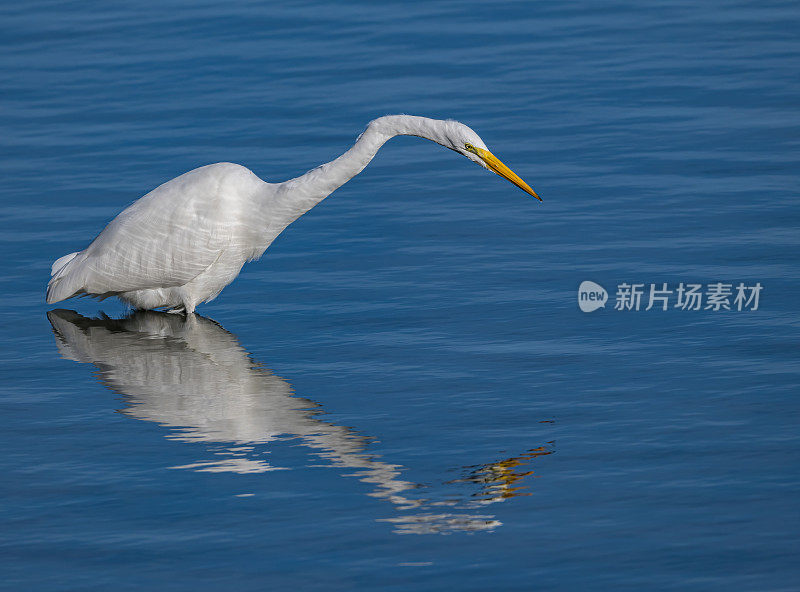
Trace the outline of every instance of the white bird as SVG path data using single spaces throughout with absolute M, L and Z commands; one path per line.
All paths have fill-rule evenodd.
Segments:
M 266 183 L 245 167 L 230 163 L 217 163 L 192 170 L 161 185 L 132 204 L 111 221 L 86 249 L 60 258 L 53 263 L 46 298 L 49 304 L 80 295 L 103 297 L 116 296 L 137 309 L 164 309 L 192 314 L 198 304 L 212 300 L 237 277 L 244 263 L 259 258 L 280 233 L 290 224 L 364 169 L 387 140 L 398 135 L 411 135 L 429 139 L 500 175 L 534 197 L 541 199 L 530 187 L 488 150 L 479 135 L 461 122 L 394 114 L 373 120 L 349 150 L 336 159 L 293 179 L 280 183 Z

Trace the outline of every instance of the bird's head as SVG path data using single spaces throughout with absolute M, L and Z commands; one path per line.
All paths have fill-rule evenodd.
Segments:
M 461 154 L 470 160 L 504 178 L 538 200 L 542 201 L 533 189 L 493 154 L 488 149 L 477 133 L 465 124 L 455 121 L 445 121 L 443 128 L 443 133 L 439 143 Z
M 459 153 L 480 166 L 489 170 L 506 179 L 530 195 L 541 201 L 541 199 L 532 188 L 488 150 L 478 134 L 465 124 L 454 120 L 440 120 L 408 115 L 386 115 L 370 122 L 368 128 L 384 135 L 386 139 L 398 135 L 411 135 L 428 139 Z

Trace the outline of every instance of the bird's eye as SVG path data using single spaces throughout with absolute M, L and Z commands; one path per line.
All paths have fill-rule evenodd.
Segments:
M 465 149 L 470 152 L 475 153 L 477 152 L 475 148 L 472 144 L 468 143 L 465 144 Z

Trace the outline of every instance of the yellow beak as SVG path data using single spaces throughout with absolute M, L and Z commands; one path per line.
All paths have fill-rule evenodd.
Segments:
M 506 179 L 518 187 L 538 200 L 542 201 L 535 191 L 517 175 L 496 157 L 490 151 L 475 147 L 474 151 L 486 164 L 493 172 Z

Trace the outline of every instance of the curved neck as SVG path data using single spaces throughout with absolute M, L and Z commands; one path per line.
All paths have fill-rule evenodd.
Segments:
M 372 121 L 350 149 L 334 160 L 318 167 L 298 177 L 279 184 L 275 197 L 277 207 L 288 225 L 320 202 L 334 191 L 358 174 L 367 166 L 384 143 L 393 137 L 399 135 L 411 135 L 418 136 L 438 142 L 440 138 L 436 131 L 437 120 L 422 117 L 402 115 L 382 117 Z

